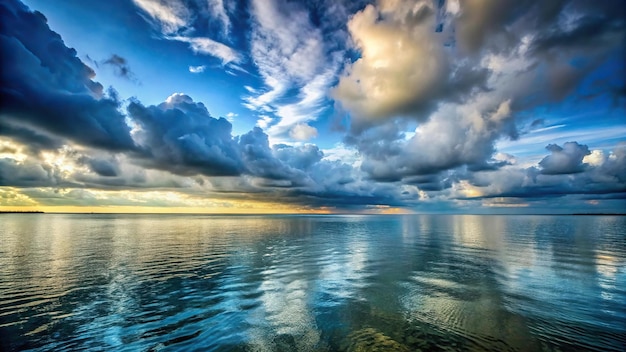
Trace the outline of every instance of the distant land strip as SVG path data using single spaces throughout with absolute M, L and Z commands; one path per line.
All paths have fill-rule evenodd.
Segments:
M 13 211 L 9 210 L 10 211 L 0 210 L 0 214 L 3 213 L 7 213 L 11 214 L 16 213 L 45 213 L 42 211 L 34 211 L 36 210 L 28 211 L 21 211 L 17 210 Z

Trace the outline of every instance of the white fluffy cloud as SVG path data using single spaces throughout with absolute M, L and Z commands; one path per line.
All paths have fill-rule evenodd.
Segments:
M 348 28 L 353 41 L 361 55 L 345 72 L 334 91 L 334 96 L 347 109 L 352 113 L 353 124 L 362 119 L 369 120 L 410 113 L 429 105 L 439 89 L 446 83 L 449 65 L 442 38 L 435 30 L 435 10 L 431 1 L 406 2 L 402 1 L 380 1 L 378 5 L 369 5 L 363 10 L 354 15 L 348 24 Z
M 318 133 L 317 129 L 313 127 L 306 124 L 296 124 L 290 131 L 290 137 L 296 140 L 301 141 L 306 141 L 316 137 Z

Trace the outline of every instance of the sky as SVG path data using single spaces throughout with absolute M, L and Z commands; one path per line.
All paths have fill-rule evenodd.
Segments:
M 414 0 L 347 1 L 335 0 L 119 0 L 97 1 L 2 0 L 0 10 L 0 210 L 39 210 L 54 212 L 343 213 L 623 213 L 626 208 L 626 110 L 625 61 L 626 4 L 612 0 Z

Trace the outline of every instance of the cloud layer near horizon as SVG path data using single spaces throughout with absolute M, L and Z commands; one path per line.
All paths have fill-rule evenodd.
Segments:
M 537 119 L 527 114 L 537 107 L 574 99 L 606 99 L 614 90 L 583 97 L 580 86 L 611 58 L 623 56 L 624 24 L 623 5 L 604 1 L 593 7 L 578 1 L 559 1 L 554 3 L 449 1 L 442 8 L 429 1 L 382 1 L 357 8 L 321 2 L 315 17 L 305 4 L 253 0 L 249 5 L 250 22 L 249 53 L 228 46 L 228 34 L 233 30 L 229 15 L 233 10 L 220 1 L 207 2 L 200 8 L 188 2 L 133 1 L 164 39 L 188 43 L 192 51 L 217 57 L 226 68 L 248 61 L 254 65 L 265 88 L 250 88 L 242 103 L 259 114 L 259 126 L 237 136 L 230 121 L 210 115 L 210 108 L 183 93 L 174 93 L 161 104 L 152 105 L 120 97 L 113 88 L 106 89 L 95 80 L 94 71 L 48 27 L 45 16 L 13 0 L 0 4 L 1 87 L 0 94 L 0 180 L 2 205 L 168 205 L 161 194 L 146 197 L 150 190 L 180 195 L 171 205 L 201 205 L 248 201 L 289 204 L 300 208 L 356 211 L 376 207 L 401 207 L 418 210 L 466 210 L 474 206 L 536 206 L 548 208 L 555 197 L 584 204 L 621 205 L 626 195 L 626 144 L 602 150 L 573 141 L 559 145 L 550 142 L 537 162 L 520 165 L 516 156 L 498 152 L 497 141 L 520 138 Z M 337 110 L 346 114 L 343 144 L 348 152 L 339 157 L 341 149 L 325 150 L 306 142 L 321 132 L 311 125 L 330 105 L 329 96 L 335 99 Z M 596 77 L 593 86 L 617 86 L 612 109 L 624 110 L 623 79 Z M 219 19 L 215 38 L 194 37 L 195 20 L 207 17 Z M 105 63 L 126 74 L 130 71 L 124 58 L 114 54 Z M 290 143 L 270 144 L 270 137 Z M 289 100 L 284 98 L 292 90 L 299 92 Z M 332 15 L 328 23 L 318 20 Z

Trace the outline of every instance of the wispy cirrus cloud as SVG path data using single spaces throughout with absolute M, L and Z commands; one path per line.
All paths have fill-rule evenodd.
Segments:
M 194 52 L 202 54 L 209 55 L 219 58 L 224 65 L 232 62 L 237 63 L 242 61 L 242 56 L 234 49 L 226 45 L 206 37 L 195 37 L 175 36 L 173 37 L 165 37 L 168 39 L 188 43 L 190 47 Z
M 268 131 L 272 137 L 283 137 L 290 135 L 306 136 L 313 137 L 312 133 L 304 134 L 292 131 L 296 127 L 301 133 L 307 125 L 310 132 L 312 128 L 306 123 L 316 120 L 324 109 L 328 88 L 333 84 L 343 59 L 342 52 L 333 52 L 326 39 L 323 30 L 312 23 L 307 9 L 300 4 L 285 2 L 281 0 L 263 1 L 253 1 L 251 5 L 252 27 L 250 47 L 252 60 L 257 67 L 264 83 L 265 87 L 244 98 L 246 106 L 252 110 L 270 113 L 276 116 L 276 122 L 271 124 Z M 286 95 L 290 95 L 290 101 L 285 101 Z M 268 122 L 268 118 L 264 118 L 264 123 Z
M 215 39 L 194 34 L 197 30 L 194 23 L 200 18 L 202 22 L 216 19 L 221 23 L 223 37 L 227 39 L 230 28 L 230 20 L 222 0 L 198 1 L 192 1 L 195 6 L 191 7 L 187 2 L 179 0 L 133 0 L 136 6 L 146 13 L 162 33 L 164 39 L 186 42 L 194 52 L 215 57 L 221 60 L 224 65 L 232 62 L 236 63 L 241 62 L 242 56 L 230 46 Z M 208 14 L 210 18 L 203 18 Z
M 186 28 L 189 24 L 192 17 L 192 13 L 181 0 L 169 0 L 165 1 L 157 0 L 133 0 L 136 6 L 140 8 L 154 20 L 164 34 L 170 34 L 175 33 L 182 29 Z
M 207 5 L 208 3 L 209 10 L 215 19 L 216 18 L 221 23 L 222 29 L 223 34 L 227 37 L 230 32 L 231 28 L 231 23 L 226 5 L 223 0 L 207 0 Z

